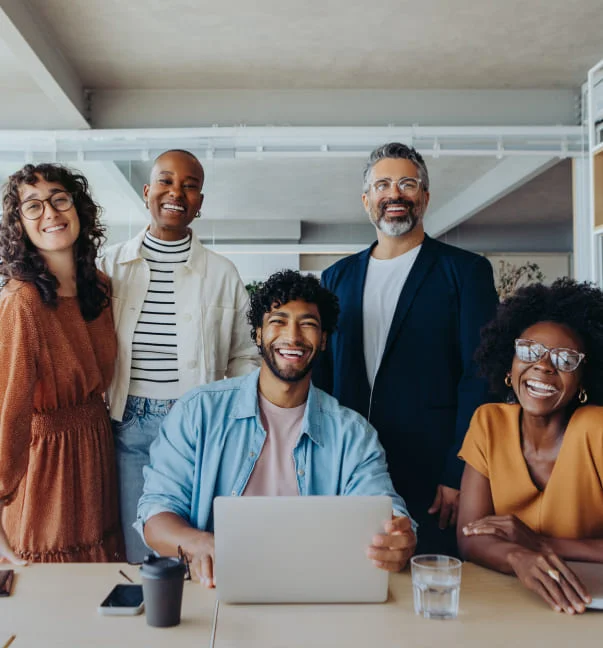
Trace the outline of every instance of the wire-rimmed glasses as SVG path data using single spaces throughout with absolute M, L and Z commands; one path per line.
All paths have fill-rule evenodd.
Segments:
M 412 197 L 416 196 L 418 194 L 422 184 L 422 180 L 420 178 L 408 177 L 403 177 L 397 180 L 393 180 L 389 178 L 381 178 L 376 180 L 370 185 L 376 194 L 382 194 L 390 192 L 394 186 L 397 186 L 400 193 Z
M 534 363 L 540 360 L 548 353 L 551 363 L 555 369 L 564 372 L 572 372 L 576 370 L 582 361 L 586 357 L 585 354 L 572 349 L 560 347 L 556 348 L 549 348 L 542 344 L 532 340 L 519 338 L 515 340 L 515 352 L 518 359 L 526 363 Z

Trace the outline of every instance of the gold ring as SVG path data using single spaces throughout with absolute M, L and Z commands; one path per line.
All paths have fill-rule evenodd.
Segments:
M 557 570 L 552 568 L 547 570 L 547 574 L 555 581 L 558 583 L 560 582 L 560 572 Z

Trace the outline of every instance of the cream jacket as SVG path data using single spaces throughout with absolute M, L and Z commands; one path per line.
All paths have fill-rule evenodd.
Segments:
M 258 352 L 250 337 L 250 328 L 247 322 L 248 295 L 235 267 L 229 260 L 204 248 L 193 234 L 189 259 L 185 264 L 176 268 L 174 277 L 177 327 L 178 375 L 183 394 L 197 386 L 221 379 L 247 374 L 261 364 Z M 121 422 L 129 389 L 133 336 L 150 281 L 150 268 L 140 252 L 146 228 L 133 239 L 110 247 L 99 261 L 99 269 L 112 279 L 112 306 L 118 342 L 118 353 L 113 380 L 107 394 L 112 418 Z

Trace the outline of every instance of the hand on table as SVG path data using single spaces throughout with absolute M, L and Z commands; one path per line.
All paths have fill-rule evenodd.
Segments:
M 591 598 L 583 584 L 562 559 L 552 552 L 545 553 L 532 551 L 525 549 L 510 552 L 508 557 L 509 563 L 517 576 L 524 586 L 533 591 L 543 598 L 553 610 L 559 612 L 563 611 L 569 614 L 581 613 L 585 612 L 585 604 L 590 602 Z
M 1 521 L 2 517 L 2 511 L 5 505 L 0 501 L 0 562 L 7 561 L 16 565 L 22 566 L 27 564 L 27 561 L 18 557 L 13 551 L 10 545 Z
M 189 558 L 191 575 L 193 579 L 198 579 L 202 585 L 208 588 L 215 588 L 214 565 L 215 557 L 214 542 L 214 534 L 206 532 L 200 532 L 198 539 L 193 547 L 188 547 L 187 554 Z
M 443 530 L 448 526 L 456 526 L 460 491 L 456 489 L 440 484 L 437 487 L 435 499 L 428 510 L 428 514 L 435 514 L 439 512 L 439 528 Z
M 393 517 L 391 521 L 387 521 L 384 526 L 385 534 L 379 534 L 373 537 L 372 544 L 367 550 L 367 555 L 377 567 L 392 572 L 399 572 L 404 568 L 416 547 L 416 537 L 413 531 L 409 518 L 405 516 Z
M 547 543 L 546 538 L 536 533 L 514 515 L 499 516 L 491 515 L 467 524 L 463 529 L 464 536 L 490 535 L 518 545 L 522 548 L 509 553 L 508 560 L 515 573 L 524 586 L 540 595 L 555 611 L 564 611 L 571 614 L 584 612 L 585 606 L 591 599 L 586 589 L 579 579 L 560 557 L 556 555 Z
M 491 515 L 469 523 L 463 529 L 464 536 L 483 535 L 492 535 L 502 539 L 522 546 L 534 552 L 541 552 L 548 553 L 552 551 L 546 542 L 546 538 L 537 534 L 529 527 L 514 515 L 509 515 L 501 516 Z

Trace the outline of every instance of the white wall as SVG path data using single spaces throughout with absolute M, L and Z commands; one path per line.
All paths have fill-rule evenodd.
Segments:
M 300 270 L 299 254 L 258 254 L 243 253 L 237 254 L 226 253 L 222 255 L 233 261 L 244 283 L 247 284 L 253 281 L 265 281 L 272 273 L 285 269 Z

